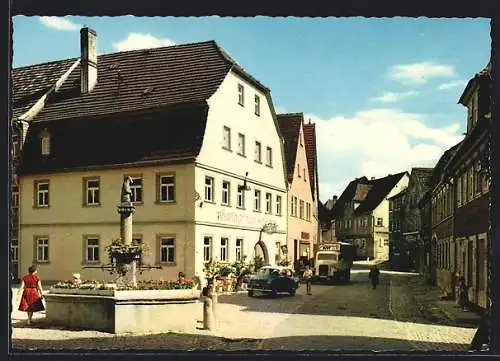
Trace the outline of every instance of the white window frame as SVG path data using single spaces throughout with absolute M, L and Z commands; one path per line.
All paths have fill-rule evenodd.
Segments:
M 204 193 L 205 198 L 204 198 L 206 202 L 215 202 L 214 191 L 214 177 L 209 176 L 205 176 L 205 195 Z M 209 184 L 207 182 L 208 180 Z
M 243 188 L 238 187 L 237 194 L 237 208 L 244 209 L 245 207 L 245 192 L 243 189 Z
M 170 264 L 175 263 L 175 244 L 176 242 L 175 237 L 171 236 L 163 236 L 161 237 L 160 238 L 160 262 L 162 263 L 166 263 Z M 169 261 L 170 256 L 173 252 L 173 260 Z M 165 258 L 163 257 L 164 253 L 164 249 L 165 251 Z M 172 240 L 172 244 L 168 244 L 171 242 Z
M 143 203 L 143 190 L 144 192 L 143 183 L 143 178 L 139 176 L 131 176 L 132 182 L 130 186 L 132 192 L 131 197 L 131 202 L 135 204 L 138 204 Z M 137 200 L 139 194 L 139 198 L 141 199 Z M 140 181 L 140 183 L 138 182 L 136 181 Z
M 237 151 L 238 155 L 243 156 L 245 156 L 246 155 L 245 150 L 245 135 L 241 133 L 238 133 L 238 149 Z
M 242 261 L 243 257 L 243 244 L 244 240 L 241 238 L 237 238 L 236 240 L 235 247 L 235 260 L 238 261 Z
M 238 84 L 238 104 L 242 106 L 244 106 L 244 89 L 245 91 L 243 84 L 239 83 Z
M 268 146 L 266 148 L 266 165 L 270 167 L 272 167 L 273 166 L 272 161 L 272 148 Z
M 299 203 L 299 217 L 300 219 L 304 219 L 304 200 L 300 200 Z
M 223 126 L 223 143 L 222 148 L 226 150 L 231 150 L 231 130 L 229 127 L 225 126 Z
M 49 262 L 50 258 L 49 257 L 49 239 L 50 238 L 41 236 L 36 238 L 36 261 L 39 262 Z
M 260 99 L 259 95 L 255 94 L 254 99 L 255 107 L 254 111 L 255 115 L 260 116 Z
M 276 215 L 281 216 L 282 214 L 282 199 L 281 195 L 277 195 L 276 198 Z
M 222 181 L 222 197 L 221 204 L 224 205 L 229 206 L 230 204 L 231 183 L 228 181 Z
M 261 210 L 261 191 L 257 189 L 255 189 L 254 192 L 254 211 L 260 212 Z
M 294 212 L 294 216 L 297 217 L 298 213 L 298 199 L 295 195 L 293 198 L 294 204 L 293 203 Z
M 175 202 L 175 175 L 173 174 L 163 174 L 159 176 L 159 201 L 162 203 L 170 203 Z M 169 199 L 169 194 L 170 194 L 169 190 L 172 190 L 172 199 Z M 165 190 L 166 199 L 163 198 L 163 190 Z
M 257 141 L 255 141 L 255 148 L 254 157 L 254 161 L 258 163 L 262 163 L 262 146 L 261 142 Z
M 272 212 L 272 194 L 270 193 L 266 193 L 266 213 L 271 214 Z
M 85 240 L 86 250 L 85 255 L 85 259 L 86 263 L 99 263 L 100 261 L 100 241 L 98 237 L 92 236 L 87 236 Z M 95 240 L 97 244 L 89 244 L 91 240 L 94 243 Z M 92 254 L 92 257 L 89 257 L 90 254 Z
M 206 262 L 210 262 L 212 260 L 212 256 L 213 238 L 210 236 L 206 236 L 204 237 L 203 250 L 203 260 L 206 264 Z
M 36 198 L 36 203 L 38 208 L 42 208 L 49 207 L 50 203 L 50 185 L 49 181 L 37 181 L 36 184 L 36 189 L 37 193 Z M 42 185 L 46 185 L 48 189 L 44 189 L 42 190 L 40 189 Z M 39 202 L 42 198 L 43 202 Z
M 50 153 L 50 135 L 46 134 L 41 136 L 41 154 L 44 155 L 49 155 Z
M 228 250 L 229 238 L 227 237 L 221 237 L 220 244 L 220 261 L 223 262 L 227 262 L 228 260 Z
M 100 205 L 100 179 L 98 178 L 87 178 L 89 179 L 85 179 L 86 199 L 85 198 L 86 203 L 84 203 L 88 206 L 91 206 Z M 97 186 L 93 185 L 92 186 L 89 184 L 93 182 L 97 182 Z

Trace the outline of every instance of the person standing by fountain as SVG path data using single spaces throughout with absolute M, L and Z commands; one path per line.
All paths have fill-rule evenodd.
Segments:
M 19 306 L 18 310 L 23 312 L 27 312 L 28 320 L 28 324 L 29 326 L 32 322 L 33 313 L 45 310 L 45 308 L 42 301 L 43 297 L 43 290 L 41 285 L 41 281 L 37 273 L 37 265 L 31 265 L 28 270 L 28 274 L 23 277 L 22 280 L 18 295 L 18 298 L 21 297 Z

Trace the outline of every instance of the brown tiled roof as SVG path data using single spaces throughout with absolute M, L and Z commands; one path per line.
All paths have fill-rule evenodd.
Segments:
M 285 142 L 285 154 L 287 169 L 288 182 L 291 183 L 294 174 L 297 149 L 300 131 L 300 127 L 303 122 L 303 113 L 289 113 L 285 114 L 277 114 L 277 119 L 281 134 L 282 134 Z
M 350 182 L 337 200 L 330 212 L 330 217 L 334 219 L 338 219 L 343 217 L 344 213 L 344 209 L 346 204 L 354 199 L 356 191 L 358 184 L 369 184 L 370 181 L 364 176 L 363 177 L 357 178 Z
M 98 82 L 89 94 L 80 94 L 80 66 L 76 66 L 58 91 L 50 94 L 44 108 L 31 121 L 22 153 L 18 173 L 23 174 L 114 165 L 126 165 L 164 161 L 183 161 L 192 160 L 199 154 L 204 134 L 208 109 L 207 100 L 218 88 L 230 70 L 234 72 L 268 95 L 270 91 L 250 75 L 221 49 L 215 41 L 98 55 Z M 14 118 L 22 115 L 43 95 L 54 86 L 63 74 L 69 71 L 78 58 L 74 58 L 12 69 L 13 86 Z M 44 157 L 40 155 L 40 133 L 46 129 L 51 135 L 51 155 Z
M 199 102 L 208 99 L 218 88 L 231 68 L 265 93 L 269 90 L 248 74 L 218 46 L 215 40 L 197 43 L 180 45 L 99 55 L 97 64 L 98 70 L 98 82 L 92 92 L 83 96 L 80 92 L 80 66 L 76 67 L 56 94 L 52 95 L 44 108 L 32 121 L 41 121 L 81 117 L 86 118 L 130 111 L 137 111 L 183 103 Z M 57 79 L 78 59 L 76 58 L 12 69 L 13 84 L 14 116 L 19 116 L 54 84 Z
M 394 187 L 401 179 L 403 176 L 409 174 L 406 172 L 403 172 L 392 175 L 389 175 L 385 177 L 368 181 L 373 186 L 368 193 L 366 197 L 359 207 L 355 210 L 354 214 L 357 215 L 370 212 L 374 210 L 384 199 Z
M 90 118 L 85 121 L 77 118 L 62 121 L 34 122 L 29 126 L 18 170 L 19 175 L 45 173 L 56 171 L 86 169 L 105 166 L 150 164 L 159 161 L 176 161 L 180 162 L 193 161 L 198 154 L 203 140 L 208 109 L 206 102 L 202 102 L 174 106 L 158 111 L 146 113 L 129 113 L 125 118 L 118 115 L 105 118 Z M 46 129 L 50 135 L 50 155 L 44 157 L 41 153 L 40 135 Z
M 315 199 L 318 180 L 316 179 L 317 175 L 317 154 L 316 139 L 315 124 L 310 122 L 303 124 L 304 137 L 305 141 L 306 153 L 308 165 L 311 189 L 313 195 L 313 199 Z

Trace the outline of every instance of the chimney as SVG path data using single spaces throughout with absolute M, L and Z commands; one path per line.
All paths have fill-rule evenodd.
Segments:
M 85 27 L 80 30 L 81 56 L 81 61 L 80 65 L 81 73 L 81 93 L 84 94 L 90 93 L 93 89 L 97 82 L 97 33 L 92 29 Z

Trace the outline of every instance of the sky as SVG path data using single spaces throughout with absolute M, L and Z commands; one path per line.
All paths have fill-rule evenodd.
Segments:
M 77 17 L 37 17 L 15 16 L 13 20 L 13 67 L 22 66 L 80 56 L 79 28 L 89 26 L 98 32 L 98 54 L 202 41 L 215 40 L 248 72 L 269 88 L 277 112 L 303 112 L 306 121 L 316 123 L 320 201 L 325 202 L 334 195 L 340 195 L 351 180 L 359 176 L 381 177 L 398 172 L 410 171 L 412 167 L 433 167 L 444 151 L 461 140 L 466 126 L 466 108 L 456 103 L 469 79 L 486 66 L 490 58 L 490 19 L 360 18 L 279 18 L 265 17 L 245 18 L 197 17 Z

